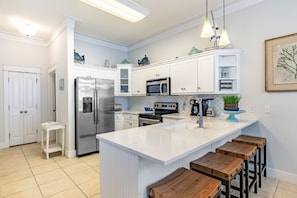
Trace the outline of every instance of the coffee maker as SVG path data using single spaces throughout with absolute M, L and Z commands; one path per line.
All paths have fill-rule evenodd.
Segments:
M 198 115 L 200 111 L 199 107 L 199 103 L 197 99 L 191 99 L 190 102 L 191 106 L 192 105 L 191 109 L 191 113 L 190 115 L 198 116 L 196 115 Z M 208 99 L 202 99 L 202 115 L 205 116 L 207 115 L 208 104 L 207 103 Z

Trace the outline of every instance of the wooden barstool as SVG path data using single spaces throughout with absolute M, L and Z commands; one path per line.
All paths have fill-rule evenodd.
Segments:
M 248 198 L 250 189 L 254 186 L 254 190 L 256 194 L 257 192 L 257 147 L 252 145 L 244 144 L 236 142 L 228 142 L 223 145 L 223 146 L 216 148 L 216 152 L 234 157 L 236 157 L 240 158 L 244 160 L 245 168 L 244 166 L 245 176 L 245 190 L 246 198 Z M 254 170 L 255 170 L 253 176 L 249 177 L 249 164 L 252 159 L 253 157 Z M 249 185 L 249 178 L 253 179 L 252 180 Z
M 265 177 L 267 176 L 266 169 L 266 138 L 261 137 L 249 136 L 245 135 L 241 135 L 232 140 L 232 141 L 236 142 L 249 144 L 255 146 L 257 146 L 258 154 L 258 170 L 259 186 L 261 189 L 262 185 L 262 175 L 263 173 Z M 262 159 L 262 151 L 264 156 L 263 157 L 263 162 Z
M 190 163 L 190 169 L 206 175 L 220 180 L 225 187 L 226 191 L 221 194 L 225 194 L 227 198 L 231 198 L 231 188 L 238 190 L 240 194 L 240 198 L 244 197 L 243 196 L 243 160 L 241 159 L 218 153 L 209 152 L 209 153 L 198 159 L 191 162 Z M 238 174 L 240 175 L 240 187 L 231 186 L 231 183 L 233 179 L 235 179 Z
M 221 181 L 217 180 L 196 172 L 185 168 L 180 168 L 175 171 L 166 177 L 155 183 L 147 187 L 149 197 L 154 198 L 182 198 L 180 197 L 189 198 L 196 198 L 200 197 L 211 198 L 218 198 L 221 194 L 220 187 L 221 189 Z

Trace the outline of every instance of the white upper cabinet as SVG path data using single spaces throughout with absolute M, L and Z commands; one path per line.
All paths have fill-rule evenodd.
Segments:
M 214 80 L 215 82 L 214 76 L 215 78 L 214 69 L 214 55 L 210 55 L 206 56 L 203 56 L 198 58 L 198 90 L 196 90 L 200 93 L 213 93 L 214 91 Z
M 132 94 L 131 83 L 132 75 L 131 77 L 132 71 L 131 73 L 132 67 L 134 65 L 130 64 L 117 64 L 118 72 L 118 87 L 117 85 L 118 92 L 117 96 L 131 96 Z
M 197 93 L 198 85 L 197 75 L 198 69 L 197 64 L 198 66 L 198 59 L 196 58 L 192 58 L 194 59 L 183 60 L 171 63 L 170 67 L 171 87 L 171 94 L 174 95 L 181 95 L 192 94 Z
M 241 50 L 237 49 L 222 49 L 220 50 L 212 50 L 190 56 L 183 57 L 178 59 L 166 61 L 161 63 L 140 67 L 131 71 L 131 65 L 118 65 L 118 71 L 119 75 L 118 79 L 119 95 L 124 95 L 128 96 L 132 95 L 139 96 L 146 96 L 146 81 L 148 80 L 171 77 L 171 95 L 212 94 L 238 94 L 240 86 L 239 72 L 240 70 L 240 56 Z
M 138 70 L 133 70 L 132 73 L 132 95 L 135 96 L 145 96 L 146 94 L 146 71 L 142 69 Z
M 152 67 L 145 69 L 146 77 L 147 81 L 148 80 L 163 78 L 168 78 L 170 74 L 169 73 L 169 64 L 164 64 L 166 65 L 161 65 Z
M 215 55 L 215 92 L 219 94 L 235 94 L 240 93 L 240 56 L 241 50 L 237 50 L 233 49 L 235 50 L 221 50 L 216 54 Z

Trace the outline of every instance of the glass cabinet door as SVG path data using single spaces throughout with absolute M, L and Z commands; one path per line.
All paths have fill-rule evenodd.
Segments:
M 129 93 L 129 69 L 125 68 L 121 68 L 123 69 L 120 69 L 120 93 Z

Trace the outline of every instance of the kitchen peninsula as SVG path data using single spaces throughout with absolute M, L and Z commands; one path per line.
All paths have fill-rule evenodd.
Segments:
M 100 198 L 116 198 L 120 197 L 127 198 L 147 198 L 146 187 L 150 184 L 162 178 L 171 173 L 180 167 L 184 167 L 189 168 L 190 161 L 200 157 L 219 146 L 239 135 L 242 129 L 247 127 L 257 122 L 257 119 L 249 119 L 243 118 L 238 122 L 228 122 L 223 118 L 204 118 L 204 128 L 199 128 L 196 122 L 196 117 L 190 119 L 186 119 L 172 123 L 159 124 L 125 130 L 98 135 L 97 138 L 100 142 Z

